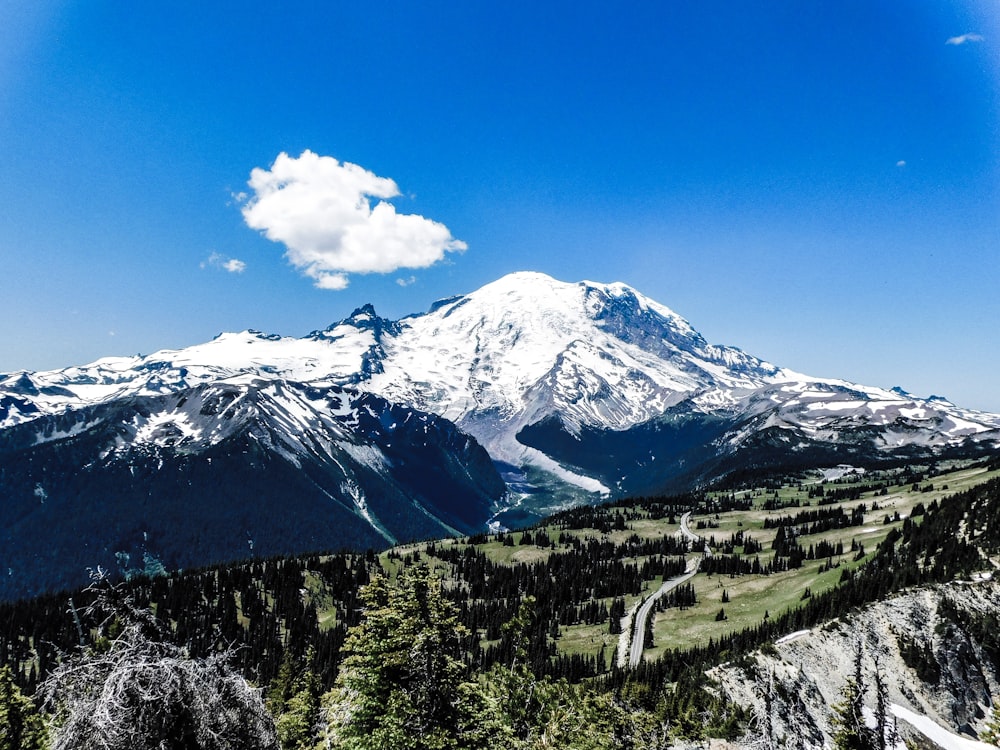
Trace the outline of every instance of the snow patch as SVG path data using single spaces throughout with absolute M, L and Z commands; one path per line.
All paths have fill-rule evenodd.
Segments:
M 994 746 L 983 742 L 962 736 L 940 726 L 927 716 L 916 713 L 911 710 L 891 702 L 890 707 L 891 713 L 899 719 L 905 721 L 930 740 L 945 750 L 997 750 Z
M 866 472 L 864 468 L 854 467 L 847 464 L 842 464 L 832 468 L 819 469 L 820 473 L 825 480 L 832 481 L 839 479 L 851 474 L 864 475 Z
M 774 642 L 778 645 L 791 642 L 810 634 L 812 630 L 806 629 L 804 630 L 799 630 L 781 637 Z
M 347 453 L 355 460 L 359 463 L 379 472 L 386 472 L 388 468 L 388 459 L 377 446 L 369 445 L 362 445 L 346 441 L 337 441 L 336 445 Z

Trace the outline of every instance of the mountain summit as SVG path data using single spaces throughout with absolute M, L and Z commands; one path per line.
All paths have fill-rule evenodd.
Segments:
M 747 467 L 801 468 L 879 462 L 991 450 L 1000 442 L 1000 416 L 962 409 L 940 397 L 917 398 L 899 388 L 885 389 L 808 376 L 770 364 L 734 348 L 709 344 L 683 317 L 622 283 L 560 282 L 540 273 L 522 272 L 506 276 L 471 293 L 437 301 L 426 312 L 391 321 L 366 304 L 346 319 L 298 339 L 248 331 L 221 334 L 205 344 L 130 358 L 110 358 L 60 370 L 0 376 L 0 457 L 5 507 L 18 509 L 0 529 L 8 541 L 77 508 L 115 507 L 122 536 L 104 540 L 107 550 L 139 554 L 136 533 L 149 538 L 149 516 L 223 497 L 218 530 L 236 513 L 245 528 L 239 542 L 257 550 L 292 552 L 287 542 L 299 533 L 294 523 L 281 525 L 282 536 L 267 542 L 269 499 L 290 502 L 285 490 L 305 481 L 294 497 L 311 497 L 308 514 L 324 514 L 324 502 L 341 519 L 311 544 L 336 544 L 334 526 L 352 529 L 346 538 L 366 544 L 403 540 L 438 530 L 483 528 L 488 519 L 514 525 L 567 505 L 606 497 L 688 489 Z M 240 493 L 227 492 L 227 471 L 240 476 Z M 251 488 L 241 478 L 263 470 Z M 250 515 L 237 496 L 253 498 Z
M 523 429 L 549 421 L 576 438 L 585 430 L 624 431 L 659 417 L 683 401 L 697 397 L 714 409 L 733 405 L 743 393 L 800 377 L 732 348 L 712 346 L 681 316 L 621 283 L 562 283 L 540 273 L 522 272 L 509 275 L 474 292 L 435 303 L 427 313 L 402 319 L 388 335 L 374 336 L 368 316 L 353 317 L 325 332 L 326 339 L 346 353 L 363 352 L 349 369 L 366 374 L 363 386 L 393 401 L 408 403 L 451 419 L 485 445 L 495 459 L 509 465 L 546 471 L 585 490 L 608 493 L 613 489 L 602 479 L 566 460 L 554 461 L 547 451 L 517 438 Z
M 622 283 L 561 282 L 537 271 L 512 273 L 473 292 L 438 301 L 426 312 L 391 321 L 379 317 L 371 304 L 358 309 L 349 318 L 302 338 L 279 337 L 254 331 L 221 334 L 209 343 L 143 357 L 103 359 L 85 366 L 41 373 L 17 373 L 0 380 L 0 427 L 133 395 L 159 395 L 238 375 L 306 383 L 329 383 L 371 392 L 392 402 L 443 416 L 477 439 L 514 482 L 533 486 L 559 484 L 594 493 L 649 491 L 699 481 L 726 470 L 720 459 L 740 454 L 775 462 L 920 453 L 995 443 L 1000 437 L 1000 416 L 962 409 L 939 397 L 920 399 L 901 390 L 862 386 L 841 380 L 810 377 L 760 360 L 735 348 L 710 344 L 680 315 Z

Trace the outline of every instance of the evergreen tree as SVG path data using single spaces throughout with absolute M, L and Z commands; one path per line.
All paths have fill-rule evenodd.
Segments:
M 866 690 L 863 677 L 862 658 L 863 654 L 860 640 L 855 644 L 854 665 L 854 674 L 846 682 L 841 692 L 842 699 L 833 706 L 832 724 L 834 729 L 833 740 L 835 750 L 871 750 L 876 745 L 873 731 L 866 725 L 863 714 L 864 698 Z
M 616 635 L 621 633 L 621 621 L 626 613 L 625 603 L 623 598 L 619 597 L 614 597 L 609 613 L 609 633 Z
M 655 616 L 655 612 L 650 612 L 644 623 L 643 642 L 643 648 L 647 649 L 655 647 L 654 634 L 654 628 L 653 630 Z
M 984 731 L 980 733 L 979 739 L 984 742 L 994 746 L 1000 747 L 1000 698 L 994 701 L 994 703 L 990 718 L 987 723 Z
M 283 713 L 288 702 L 294 693 L 296 674 L 295 658 L 290 650 L 286 650 L 276 677 L 272 681 L 269 687 L 267 697 L 267 706 L 273 715 L 279 716 Z
M 462 640 L 468 632 L 458 621 L 456 608 L 443 595 L 440 579 L 432 576 L 425 565 L 420 565 L 401 572 L 397 587 L 391 588 L 383 577 L 377 576 L 360 592 L 365 605 L 362 621 L 349 631 L 344 647 L 345 657 L 331 708 L 331 736 L 336 746 L 351 750 L 435 750 L 457 747 L 466 723 L 464 716 L 470 701 L 470 686 L 462 684 L 466 672 L 460 658 Z
M 320 702 L 320 684 L 314 668 L 315 652 L 311 648 L 304 659 L 304 666 L 301 672 L 291 685 L 290 696 L 282 706 L 276 722 L 277 735 L 282 750 L 311 750 L 319 740 L 318 733 Z M 279 713 L 276 709 L 272 708 L 275 713 Z
M 0 667 L 0 750 L 41 750 L 46 747 L 46 728 L 32 700 L 23 694 L 14 682 L 10 667 Z
M 875 748 L 879 750 L 892 750 L 896 743 L 897 733 L 895 718 L 891 714 L 889 708 L 890 704 L 887 684 L 884 677 L 881 659 L 876 655 L 874 659 L 874 669 L 873 686 L 875 693 L 875 707 L 874 712 L 876 725 L 874 734 Z
M 535 617 L 533 596 L 521 602 L 517 615 L 504 625 L 503 634 L 512 658 L 508 665 L 496 665 L 486 673 L 473 726 L 478 732 L 477 741 L 466 746 L 480 750 L 540 750 L 552 748 L 571 750 L 601 750 L 618 746 L 625 727 L 634 719 L 615 701 L 610 693 L 601 693 L 583 685 L 571 685 L 564 679 L 538 678 L 529 666 L 529 637 Z

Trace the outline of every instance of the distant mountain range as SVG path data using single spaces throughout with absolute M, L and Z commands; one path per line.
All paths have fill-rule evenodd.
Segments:
M 734 348 L 709 344 L 684 318 L 623 284 L 562 283 L 540 273 L 514 273 L 469 294 L 435 302 L 427 312 L 390 322 L 365 305 L 345 320 L 299 339 L 249 331 L 222 334 L 206 344 L 52 371 L 0 375 L 0 579 L 0 597 L 9 598 L 79 581 L 87 564 L 133 569 L 198 565 L 240 556 L 299 552 L 319 548 L 361 547 L 483 529 L 489 521 L 516 525 L 570 504 L 614 496 L 688 489 L 742 469 L 864 463 L 996 450 L 1000 440 L 1000 416 L 960 408 L 944 399 L 808 376 L 770 364 Z

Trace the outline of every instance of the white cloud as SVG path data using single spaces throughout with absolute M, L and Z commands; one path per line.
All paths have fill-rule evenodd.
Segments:
M 417 281 L 416 276 L 412 275 L 407 278 L 396 278 L 396 284 L 402 287 L 406 287 L 415 283 Z
M 946 40 L 946 44 L 951 45 L 961 45 L 972 42 L 980 42 L 984 41 L 984 37 L 982 35 L 974 33 L 969 33 L 950 38 Z
M 907 162 L 904 160 L 900 160 L 896 162 L 896 166 L 901 168 L 906 166 Z
M 248 183 L 253 195 L 243 204 L 242 213 L 247 226 L 262 232 L 270 240 L 284 244 L 288 261 L 323 289 L 344 289 L 349 283 L 348 275 L 354 273 L 390 273 L 401 268 L 426 268 L 442 260 L 446 252 L 463 251 L 468 245 L 453 237 L 445 225 L 416 214 L 399 214 L 387 200 L 401 195 L 393 179 L 381 177 L 357 165 L 306 150 L 297 159 L 281 152 L 269 170 L 254 168 Z M 370 198 L 380 199 L 372 208 Z
M 200 267 L 203 269 L 211 267 L 221 269 L 231 273 L 243 273 L 247 267 L 244 261 L 234 258 L 229 258 L 217 252 L 213 252 L 206 260 L 200 263 Z
M 345 289 L 349 284 L 349 280 L 346 274 L 336 273 L 321 272 L 316 274 L 309 274 L 315 281 L 315 286 L 318 288 L 337 291 Z

